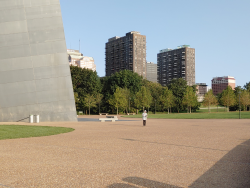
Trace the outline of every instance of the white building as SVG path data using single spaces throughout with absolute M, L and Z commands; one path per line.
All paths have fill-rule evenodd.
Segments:
M 95 66 L 93 57 L 91 57 L 83 56 L 80 60 L 76 61 L 77 66 L 83 68 L 92 69 L 90 70 L 96 71 L 96 64 Z
M 92 69 L 90 70 L 96 71 L 96 64 L 95 66 L 93 57 L 82 56 L 84 55 L 78 51 L 80 50 L 76 50 L 68 49 L 67 52 L 68 54 L 69 64 L 73 66 L 77 66 L 83 68 Z

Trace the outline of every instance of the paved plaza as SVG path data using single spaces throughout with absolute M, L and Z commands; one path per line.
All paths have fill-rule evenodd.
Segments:
M 0 140 L 0 188 L 7 188 L 40 187 L 53 188 L 57 187 L 108 188 L 179 188 L 184 187 L 197 188 L 201 187 L 214 188 L 245 188 L 250 187 L 250 119 L 232 120 L 185 120 L 163 119 L 148 119 L 147 126 L 143 127 L 141 119 L 131 118 L 126 121 L 106 122 L 90 121 L 32 124 L 38 126 L 42 125 L 49 126 L 72 127 L 75 131 L 63 134 L 43 137 L 4 140 Z M 89 116 L 93 119 L 101 116 Z M 90 118 L 87 115 L 80 118 Z M 120 121 L 125 119 L 119 117 Z

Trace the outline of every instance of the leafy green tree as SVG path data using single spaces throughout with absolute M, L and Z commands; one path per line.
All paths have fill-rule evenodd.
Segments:
M 130 94 L 130 90 L 126 88 L 124 88 L 123 91 L 124 91 L 124 95 L 127 101 L 126 107 L 126 111 L 128 114 L 128 109 L 130 105 L 129 103 L 131 98 Z
M 166 107 L 168 110 L 168 115 L 169 113 L 169 108 L 171 108 L 173 106 L 174 102 L 174 96 L 171 90 L 170 90 L 166 87 L 163 91 L 161 97 L 160 95 L 159 100 L 163 108 L 163 111 Z
M 236 97 L 234 92 L 231 86 L 229 86 L 224 90 L 223 90 L 220 100 L 220 101 L 223 106 L 227 106 L 227 110 L 229 113 L 229 107 L 234 105 L 236 102 Z
M 240 106 L 242 104 L 244 108 L 244 111 L 248 108 L 246 107 L 250 105 L 250 94 L 247 90 L 243 90 L 240 94 Z
M 113 95 L 108 101 L 110 105 L 115 107 L 116 109 L 117 107 L 117 116 L 118 114 L 118 110 L 119 106 L 121 108 L 125 108 L 127 104 L 127 100 L 125 95 L 124 94 L 124 89 L 123 89 L 119 87 L 118 86 L 114 94 Z
M 152 101 L 150 105 L 152 110 L 156 111 L 156 109 L 160 109 L 160 101 L 159 99 L 161 95 L 164 88 L 163 87 L 161 84 L 157 83 L 144 80 L 143 79 L 144 83 L 144 86 L 150 90 L 152 98 Z
M 95 97 L 96 97 L 96 103 L 98 104 L 99 108 L 99 115 L 100 113 L 100 105 L 102 101 L 103 95 L 101 93 L 97 93 Z
M 138 92 L 143 84 L 143 79 L 140 75 L 129 70 L 123 70 L 121 71 L 116 73 L 108 77 L 105 77 L 101 79 L 102 87 L 103 101 L 104 101 L 103 105 L 105 110 L 108 112 L 111 110 L 110 105 L 108 102 L 108 101 L 115 92 L 117 88 L 118 87 L 123 88 L 125 89 L 126 87 L 129 91 L 131 105 L 135 104 L 134 103 L 135 94 Z
M 197 102 L 197 97 L 193 89 L 193 87 L 187 87 L 182 101 L 183 105 L 186 105 L 189 110 L 189 113 L 191 113 L 191 109 L 192 107 L 197 105 L 198 101 Z
M 87 94 L 85 98 L 84 99 L 85 106 L 89 108 L 89 116 L 90 114 L 90 109 L 91 107 L 95 107 L 96 105 L 95 97 L 93 95 Z
M 168 88 L 172 91 L 175 98 L 175 105 L 176 111 L 178 111 L 179 114 L 179 111 L 184 110 L 184 109 L 182 101 L 186 91 L 187 86 L 187 82 L 183 79 L 181 78 L 177 78 L 179 79 L 173 79 L 169 85 L 168 84 Z
M 244 87 L 249 93 L 250 91 L 250 82 L 249 82 L 245 84 Z
M 137 108 L 142 108 L 144 112 L 144 108 L 147 107 L 149 108 L 152 101 L 152 97 L 150 92 L 149 89 L 148 89 L 144 86 L 142 86 L 140 91 L 136 93 L 135 100 L 135 104 Z
M 205 94 L 205 99 L 204 97 L 203 104 L 204 106 L 208 106 L 208 110 L 210 113 L 210 106 L 213 105 L 217 105 L 218 103 L 216 96 L 214 96 L 212 89 L 210 90 Z
M 83 110 L 86 106 L 84 100 L 84 98 L 88 95 L 86 94 L 95 95 L 101 92 L 101 84 L 100 79 L 95 71 L 90 70 L 90 69 L 82 68 L 74 66 L 70 66 L 71 75 L 73 88 L 75 95 L 75 97 L 76 95 L 78 100 L 75 100 L 77 110 Z

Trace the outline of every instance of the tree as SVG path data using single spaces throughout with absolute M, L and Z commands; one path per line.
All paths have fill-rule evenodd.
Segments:
M 197 99 L 196 95 L 193 89 L 193 87 L 190 87 L 190 86 L 186 88 L 186 91 L 184 95 L 182 103 L 184 104 L 182 105 L 186 105 L 189 110 L 189 113 L 191 113 L 191 109 L 192 107 L 197 105 L 198 102 Z
M 178 112 L 178 114 L 180 110 L 184 110 L 182 101 L 186 91 L 187 86 L 188 88 L 186 80 L 182 79 L 183 78 L 179 78 L 177 79 L 173 79 L 169 85 L 168 86 L 169 89 L 172 90 L 173 94 L 175 98 L 175 105 L 176 109 Z
M 148 89 L 144 86 L 142 86 L 140 91 L 136 93 L 135 100 L 135 104 L 137 108 L 140 108 L 140 106 L 143 110 L 144 112 L 144 108 L 147 107 L 149 108 L 150 106 L 151 101 L 152 103 L 152 97 L 150 92 L 149 89 Z
M 250 103 L 250 93 L 248 92 L 246 91 L 248 90 L 243 90 L 240 95 L 240 106 L 242 104 L 244 108 L 245 111 L 247 108 L 248 105 L 249 107 Z
M 84 97 L 85 106 L 89 108 L 89 116 L 90 114 L 90 109 L 91 107 L 95 107 L 96 105 L 95 97 L 93 95 L 87 94 L 85 98 Z
M 143 78 L 137 73 L 133 72 L 129 70 L 124 70 L 117 72 L 109 77 L 105 77 L 101 79 L 102 86 L 103 102 L 103 108 L 107 111 L 105 112 L 109 112 L 111 108 L 109 103 L 108 102 L 108 101 L 113 95 L 118 87 L 122 88 L 126 88 L 128 89 L 130 93 L 131 102 L 133 105 L 133 100 L 135 97 L 135 95 L 140 89 L 143 84 Z
M 118 114 L 118 110 L 119 106 L 121 108 L 125 108 L 127 104 L 127 100 L 125 95 L 124 94 L 124 89 L 123 89 L 119 87 L 118 86 L 115 92 L 112 97 L 108 100 L 108 102 L 110 105 L 115 107 L 116 109 L 117 107 L 117 116 Z
M 249 82 L 245 84 L 244 87 L 249 93 L 250 91 L 250 82 Z
M 208 106 L 208 110 L 210 113 L 210 106 L 213 105 L 217 105 L 218 103 L 217 99 L 214 95 L 212 89 L 210 90 L 205 94 L 205 99 L 204 97 L 203 104 L 204 106 Z
M 163 111 L 166 107 L 168 110 L 168 115 L 169 113 L 169 108 L 171 108 L 173 106 L 174 102 L 174 97 L 172 91 L 170 90 L 166 87 L 163 91 L 161 96 L 159 98 L 161 105 L 162 103 Z
M 151 103 L 150 105 L 152 110 L 156 111 L 155 107 L 156 108 L 159 109 L 159 106 L 158 108 L 156 107 L 160 105 L 160 101 L 159 99 L 161 95 L 163 90 L 163 86 L 162 85 L 158 83 L 152 82 L 146 80 L 142 80 L 144 81 L 144 86 L 150 90 L 152 98 L 153 98 Z
M 128 114 L 128 109 L 130 105 L 129 103 L 130 101 L 130 97 L 131 99 L 130 94 L 130 90 L 126 88 L 124 88 L 123 91 L 124 91 L 124 95 L 127 101 L 126 107 L 126 111 Z
M 234 105 L 236 102 L 236 97 L 234 91 L 233 91 L 231 86 L 229 86 L 224 90 L 223 90 L 220 100 L 222 105 L 225 106 L 227 106 L 227 110 L 229 113 L 229 107 Z
M 103 96 L 101 93 L 97 93 L 95 97 L 96 97 L 96 102 L 99 106 L 99 115 L 100 113 L 100 106 Z
M 71 75 L 73 88 L 75 95 L 75 97 L 76 95 L 78 100 L 75 100 L 77 110 L 81 110 L 86 106 L 84 100 L 87 94 L 94 95 L 101 92 L 101 84 L 100 79 L 95 71 L 90 70 L 90 69 L 82 68 L 74 66 L 70 66 Z

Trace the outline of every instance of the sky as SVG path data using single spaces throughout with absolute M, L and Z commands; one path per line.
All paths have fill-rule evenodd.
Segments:
M 60 0 L 63 21 L 67 48 L 79 50 L 79 39 L 80 41 L 80 51 L 85 56 L 93 57 L 97 68 L 97 73 L 100 77 L 105 76 L 105 43 L 107 43 L 109 38 L 116 36 L 124 37 L 126 33 L 133 31 L 137 31 L 146 36 L 147 46 L 147 61 L 157 63 L 157 54 L 160 50 L 168 48 L 174 49 L 181 45 L 190 45 L 191 48 L 195 48 L 195 59 L 196 83 L 205 83 L 210 86 L 213 77 L 232 76 L 236 79 L 236 86 L 243 86 L 250 81 L 250 0 L 87 0 Z

